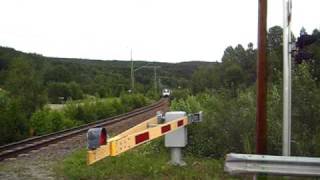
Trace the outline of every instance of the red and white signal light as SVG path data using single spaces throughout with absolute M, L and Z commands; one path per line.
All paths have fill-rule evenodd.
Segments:
M 93 129 L 89 129 L 87 134 L 88 144 L 88 149 L 93 150 L 98 148 L 102 145 L 106 145 L 107 141 L 107 132 L 105 128 L 91 128 Z

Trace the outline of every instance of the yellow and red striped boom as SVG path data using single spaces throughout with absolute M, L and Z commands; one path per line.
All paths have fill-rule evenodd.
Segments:
M 186 115 L 185 117 L 179 118 L 162 124 L 158 123 L 158 118 L 154 117 L 118 135 L 110 139 L 108 139 L 106 144 L 101 146 L 96 149 L 88 151 L 87 156 L 87 164 L 90 165 L 108 156 L 116 156 L 137 146 L 174 131 L 183 127 L 189 124 L 188 118 Z

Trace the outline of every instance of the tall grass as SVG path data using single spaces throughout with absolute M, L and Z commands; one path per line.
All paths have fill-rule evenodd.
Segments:
M 56 166 L 55 170 L 58 178 L 71 179 L 69 180 L 88 179 L 88 180 L 95 179 L 138 179 L 136 180 L 145 179 L 209 179 L 207 180 L 216 179 L 234 179 L 223 172 L 223 165 L 222 161 L 208 158 L 199 158 L 188 155 L 184 158 L 188 165 L 181 167 L 174 166 L 168 163 L 171 158 L 167 149 L 158 146 L 161 140 L 157 140 L 157 142 L 148 143 L 116 157 L 108 157 L 90 166 L 86 166 L 86 150 L 80 150 L 75 153 Z

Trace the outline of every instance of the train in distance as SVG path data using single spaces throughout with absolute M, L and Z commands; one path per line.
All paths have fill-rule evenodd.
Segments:
M 162 90 L 162 97 L 170 97 L 171 95 L 171 90 L 166 88 Z

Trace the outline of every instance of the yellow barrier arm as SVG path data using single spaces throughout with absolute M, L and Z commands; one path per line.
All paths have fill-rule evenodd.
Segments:
M 168 122 L 160 125 L 156 116 L 142 123 L 112 138 L 107 140 L 107 144 L 101 146 L 93 150 L 89 150 L 87 153 L 87 164 L 90 165 L 98 161 L 103 159 L 108 156 L 116 156 L 137 146 L 174 131 L 185 126 L 189 124 L 187 116 Z

